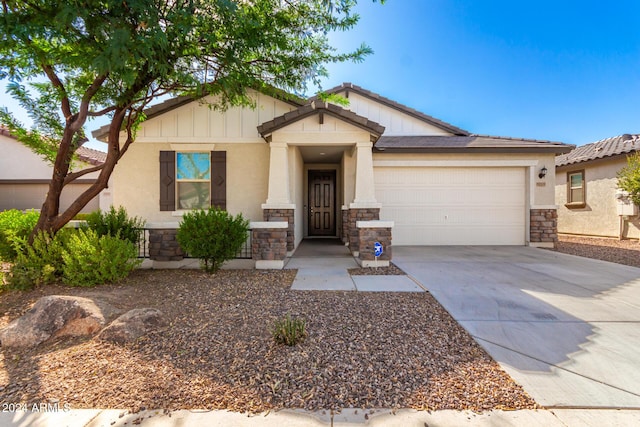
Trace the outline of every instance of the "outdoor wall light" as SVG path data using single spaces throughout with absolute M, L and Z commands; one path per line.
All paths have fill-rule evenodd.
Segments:
M 547 173 L 547 169 L 544 165 L 539 172 L 538 176 L 539 176 L 540 180 L 541 179 L 545 177 Z

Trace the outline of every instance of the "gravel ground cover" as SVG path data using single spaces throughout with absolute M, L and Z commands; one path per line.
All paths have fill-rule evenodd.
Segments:
M 560 235 L 557 245 L 556 251 L 573 255 L 597 259 L 631 266 L 640 267 L 640 242 L 637 240 L 621 240 L 610 238 L 605 238 L 574 236 Z
M 388 293 L 292 291 L 290 287 L 296 271 L 222 271 L 212 276 L 196 270 L 138 270 L 121 284 L 81 290 L 50 285 L 30 292 L 0 292 L 0 328 L 23 313 L 42 295 L 67 294 L 89 297 L 111 307 L 110 319 L 131 308 L 152 307 L 163 311 L 170 325 L 127 345 L 117 345 L 90 339 L 50 342 L 30 351 L 0 348 L 0 401 L 13 403 L 56 402 L 76 408 L 177 409 L 224 409 L 255 412 L 284 408 L 324 409 L 361 408 L 471 409 L 475 410 L 536 408 L 535 402 L 495 363 L 428 293 Z M 294 348 L 274 344 L 269 329 L 272 321 L 287 314 L 306 320 L 308 337 Z
M 348 273 L 351 275 L 406 275 L 406 273 L 394 264 L 390 263 L 389 267 L 364 268 L 356 268 L 348 269 Z

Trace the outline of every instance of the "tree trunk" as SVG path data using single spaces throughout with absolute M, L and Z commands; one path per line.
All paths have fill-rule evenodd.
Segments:
M 69 166 L 74 151 L 72 147 L 73 133 L 70 129 L 70 124 L 67 125 L 56 159 L 48 192 L 42 207 L 38 221 L 29 238 L 30 244 L 39 232 L 45 232 L 53 236 L 78 214 L 94 197 L 98 196 L 101 191 L 107 187 L 109 179 L 120 157 L 120 150 L 119 135 L 126 113 L 126 109 L 117 109 L 110 124 L 107 157 L 96 181 L 85 191 L 64 211 L 60 213 L 60 200 L 63 188 L 71 182 L 64 182 L 69 173 Z

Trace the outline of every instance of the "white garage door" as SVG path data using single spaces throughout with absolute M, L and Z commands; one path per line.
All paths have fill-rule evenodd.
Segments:
M 393 245 L 525 245 L 525 168 L 482 167 L 378 167 L 374 170 L 377 201 L 382 204 L 380 219 L 394 221 Z

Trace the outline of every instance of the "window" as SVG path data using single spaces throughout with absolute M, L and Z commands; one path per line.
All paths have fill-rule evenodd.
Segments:
M 586 199 L 584 175 L 584 170 L 579 171 L 571 172 L 567 172 L 567 207 L 586 207 Z
M 205 209 L 211 206 L 226 209 L 226 151 L 193 152 L 159 151 L 159 203 L 160 211 L 170 211 L 202 208 Z
M 205 209 L 211 205 L 211 166 L 210 153 L 206 152 L 176 152 L 176 184 L 177 209 L 196 209 L 200 208 Z

